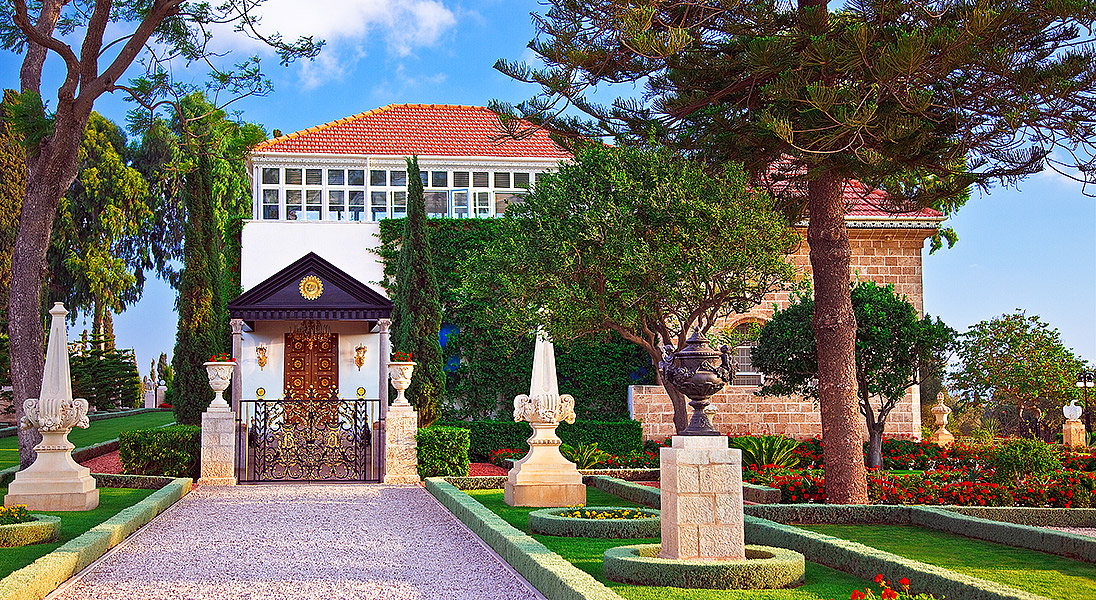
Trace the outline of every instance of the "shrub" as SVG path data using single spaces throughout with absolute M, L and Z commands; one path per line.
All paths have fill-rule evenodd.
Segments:
M 1061 462 L 1053 448 L 1040 440 L 1030 439 L 1011 439 L 998 450 L 994 459 L 995 475 L 994 481 L 1000 482 L 1011 482 L 1019 486 L 1030 477 L 1037 477 L 1051 473 L 1062 468 Z
M 598 443 L 581 444 L 577 449 L 566 444 L 561 447 L 561 451 L 564 457 L 575 463 L 579 469 L 591 469 L 596 467 L 605 461 L 610 456 L 606 453 L 598 449 Z
M 800 462 L 800 456 L 795 453 L 796 448 L 800 445 L 799 441 L 780 435 L 762 435 L 760 436 L 741 436 L 729 438 L 729 446 L 742 450 L 742 461 L 744 465 L 771 465 L 781 467 L 796 467 Z
M 624 455 L 643 449 L 642 434 L 642 424 L 636 420 L 616 422 L 579 421 L 573 424 L 562 423 L 557 430 L 557 435 L 567 444 L 576 447 L 589 443 L 596 443 L 602 451 L 615 455 Z M 489 459 L 491 452 L 502 449 L 517 449 L 525 452 L 528 448 L 526 441 L 532 434 L 531 426 L 526 422 L 500 421 L 438 421 L 436 425 L 468 429 L 470 437 L 469 458 L 477 462 Z
M 467 429 L 453 427 L 435 426 L 418 430 L 416 434 L 418 457 L 418 470 L 420 477 L 449 476 L 468 476 L 469 468 L 469 433 Z
M 119 445 L 120 457 L 124 473 L 142 475 L 160 475 L 172 477 L 189 477 L 196 480 L 200 474 L 201 427 L 197 426 L 183 425 L 172 426 L 150 429 L 123 431 L 119 434 Z
M 643 451 L 635 451 L 623 456 L 611 455 L 605 460 L 605 468 L 652 469 L 656 469 L 660 468 L 660 454 L 656 451 L 641 450 Z
M 509 468 L 508 460 L 519 460 L 527 454 L 527 450 L 520 450 L 519 449 L 501 449 L 493 451 L 488 455 L 488 462 L 497 466 L 505 468 Z
M 15 505 L 10 507 L 0 506 L 0 525 L 9 525 L 31 521 L 33 518 L 29 513 L 26 505 Z

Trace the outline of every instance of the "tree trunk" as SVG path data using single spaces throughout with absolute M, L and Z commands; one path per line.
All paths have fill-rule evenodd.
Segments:
M 661 353 L 653 346 L 647 343 L 638 343 L 646 350 L 652 361 L 656 375 L 656 383 L 663 387 L 671 401 L 674 413 L 674 419 L 675 433 L 679 433 L 685 430 L 688 426 L 690 419 L 688 403 L 688 398 L 679 392 L 663 378 L 658 366 L 662 358 Z
M 875 469 L 881 469 L 883 465 L 882 460 L 882 446 L 884 430 L 884 423 L 877 423 L 868 429 L 869 433 L 869 441 L 868 468 Z
M 858 401 L 855 362 L 855 346 L 856 324 L 849 291 L 850 269 L 850 247 L 844 219 L 845 207 L 843 202 L 841 181 L 828 173 L 808 183 L 809 222 L 807 235 L 815 292 L 815 309 L 812 324 L 816 339 L 818 358 L 819 400 L 821 416 L 826 499 L 829 504 L 863 504 L 868 502 L 861 436 L 858 419 Z
M 53 134 L 28 153 L 26 192 L 20 216 L 20 223 L 12 258 L 12 278 L 9 299 L 9 323 L 10 355 L 15 415 L 17 422 L 24 416 L 25 399 L 37 397 L 40 391 L 44 365 L 44 323 L 42 311 L 42 288 L 46 273 L 46 255 L 59 200 L 77 176 L 78 149 L 90 110 L 78 124 L 72 123 L 73 114 L 70 109 L 68 122 L 56 121 Z M 19 430 L 20 468 L 27 468 L 36 458 L 34 447 L 42 438 L 37 429 Z

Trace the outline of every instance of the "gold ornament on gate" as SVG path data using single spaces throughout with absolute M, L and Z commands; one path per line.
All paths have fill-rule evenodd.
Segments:
M 359 372 L 364 364 L 365 356 L 367 349 L 366 345 L 358 345 L 355 349 L 355 356 L 354 361 L 356 365 Z
M 302 297 L 310 301 L 318 299 L 323 294 L 323 285 L 321 280 L 314 275 L 308 275 L 302 279 L 299 286 L 299 290 Z

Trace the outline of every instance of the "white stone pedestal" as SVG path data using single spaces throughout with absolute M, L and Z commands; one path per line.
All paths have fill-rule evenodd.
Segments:
M 415 484 L 420 482 L 417 467 L 417 444 L 415 438 L 417 430 L 417 414 L 412 406 L 405 404 L 394 404 L 388 408 L 385 426 L 385 473 L 383 483 L 388 484 Z
M 1078 420 L 1066 420 L 1063 426 L 1063 445 L 1070 447 L 1083 447 L 1087 446 L 1086 432 L 1083 421 Z
M 227 410 L 208 410 L 202 414 L 201 473 L 197 483 L 201 485 L 236 485 L 237 481 L 234 475 L 235 465 L 235 421 L 233 413 Z
M 562 507 L 586 504 L 586 489 L 576 465 L 563 457 L 559 450 L 561 442 L 555 433 L 558 423 L 542 423 L 532 422 L 533 434 L 529 439 L 530 453 L 516 462 L 509 472 L 504 488 L 504 501 L 511 506 Z
M 933 433 L 929 439 L 931 442 L 943 448 L 951 445 L 954 441 L 954 435 L 944 427 L 942 427 Z
M 731 560 L 745 560 L 744 543 L 741 450 L 728 448 L 728 438 L 721 436 L 672 436 L 672 447 L 660 449 L 661 482 L 661 552 L 659 557 L 668 559 Z
M 25 505 L 32 511 L 80 511 L 95 509 L 99 503 L 99 492 L 88 468 L 81 466 L 72 459 L 71 452 L 75 447 L 67 439 L 68 429 L 57 431 L 43 431 L 43 440 L 36 448 L 38 455 L 36 461 L 29 467 L 17 473 L 4 498 L 4 506 Z

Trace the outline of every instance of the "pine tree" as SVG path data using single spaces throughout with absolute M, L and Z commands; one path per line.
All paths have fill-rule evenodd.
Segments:
M 440 401 L 444 394 L 445 380 L 440 342 L 441 308 L 438 288 L 429 241 L 423 187 L 417 157 L 407 158 L 408 198 L 408 212 L 404 222 L 402 245 L 399 251 L 392 317 L 392 346 L 395 351 L 410 352 L 417 363 L 407 396 L 416 407 L 420 427 L 427 426 L 437 419 Z

